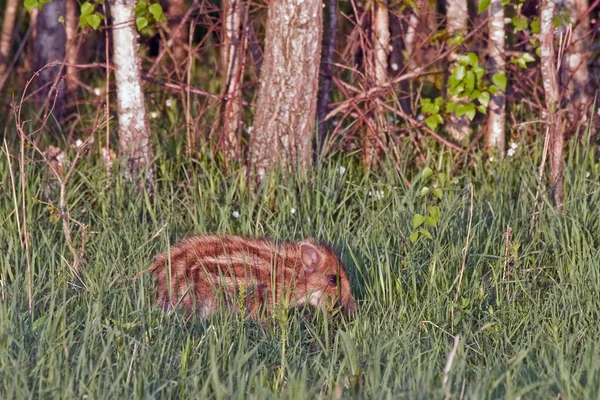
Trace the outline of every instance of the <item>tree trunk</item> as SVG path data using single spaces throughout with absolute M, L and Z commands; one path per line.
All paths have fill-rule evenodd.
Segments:
M 66 71 L 67 91 L 72 95 L 76 92 L 78 85 L 78 69 L 73 65 L 78 64 L 79 43 L 77 43 L 78 11 L 78 4 L 76 0 L 65 0 L 66 2 L 65 31 L 66 29 L 66 62 L 67 64 Z
M 550 174 L 551 184 L 555 206 L 560 210 L 562 209 L 564 193 L 563 170 L 564 161 L 563 154 L 564 139 L 561 118 L 558 112 L 559 100 L 559 90 L 556 64 L 555 49 L 554 26 L 553 21 L 555 6 L 555 0 L 543 0 L 540 5 L 541 9 L 540 23 L 541 53 L 541 69 L 546 102 L 547 126 L 550 138 L 549 144 L 550 166 Z
M 327 125 L 325 119 L 330 99 L 333 67 L 332 64 L 335 51 L 335 47 L 337 32 L 337 0 L 327 0 L 327 28 L 325 31 L 324 45 L 321 66 L 321 72 L 322 78 L 318 96 L 317 108 L 318 120 L 318 129 L 319 139 L 317 145 L 317 153 L 320 153 L 321 146 L 323 146 L 326 138 Z
M 564 67 L 562 73 L 562 81 L 567 83 L 567 95 L 572 113 L 571 117 L 575 120 L 585 120 L 586 116 L 585 108 L 591 103 L 591 98 L 586 90 L 590 83 L 588 64 L 587 40 L 585 36 L 590 30 L 589 15 L 579 21 L 588 9 L 588 0 L 567 0 L 566 5 L 566 10 L 569 14 L 573 29 L 571 43 L 566 49 L 565 54 Z M 574 26 L 578 20 L 580 24 Z
M 245 64 L 247 44 L 247 29 L 246 6 L 239 0 L 224 0 L 223 5 L 223 43 L 221 49 L 222 64 L 226 72 L 224 76 L 224 93 L 225 97 L 222 109 L 222 132 L 219 144 L 228 160 L 241 160 L 241 124 L 243 108 L 241 87 L 242 87 Z
M 180 64 L 187 56 L 186 46 L 188 41 L 188 23 L 181 24 L 187 8 L 184 0 L 169 0 L 168 9 L 168 24 L 171 35 L 173 55 L 177 64 Z
M 492 0 L 489 9 L 489 39 L 488 46 L 489 60 L 491 67 L 490 72 L 492 75 L 498 73 L 505 74 L 505 34 L 504 7 L 501 0 Z M 504 156 L 505 144 L 505 93 L 501 91 L 496 94 L 491 96 L 488 114 L 488 129 L 485 138 L 485 146 L 489 149 L 497 149 L 501 158 Z
M 387 84 L 388 80 L 388 58 L 390 42 L 389 15 L 387 4 L 387 0 L 377 0 L 374 4 L 372 25 L 373 33 L 373 60 L 371 64 L 372 71 L 368 71 L 372 76 L 372 80 L 375 85 L 381 87 Z M 387 132 L 387 122 L 384 109 L 382 105 L 383 98 L 375 98 L 375 123 L 368 125 L 365 139 L 363 143 L 363 163 L 368 166 L 372 165 L 373 152 L 373 143 L 376 137 L 382 132 Z
M 128 180 L 139 180 L 140 186 L 145 185 L 147 189 L 151 190 L 153 181 L 153 169 L 151 165 L 153 154 L 150 139 L 150 133 L 141 81 L 141 66 L 138 51 L 138 34 L 134 24 L 135 18 L 135 0 L 119 0 L 111 3 L 111 11 L 113 26 L 112 30 L 114 47 L 113 60 L 115 67 L 115 76 L 117 91 L 118 121 L 119 127 L 119 149 L 123 164 L 125 176 Z M 146 172 L 143 176 L 139 175 L 142 171 Z
M 12 42 L 12 36 L 15 24 L 18 4 L 18 0 L 7 0 L 0 36 L 0 82 L 2 81 L 9 59 Z
M 37 17 L 36 35 L 34 43 L 34 67 L 36 71 L 41 69 L 48 64 L 57 61 L 62 62 L 65 58 L 66 33 L 63 25 L 59 21 L 59 17 L 65 17 L 65 0 L 53 0 L 43 6 Z M 58 111 L 62 109 L 65 103 L 64 97 L 66 92 L 64 86 L 60 81 L 60 75 L 63 70 L 62 65 L 58 64 L 42 70 L 37 78 L 38 96 L 38 101 L 46 101 L 51 95 L 50 104 L 55 104 L 54 109 Z M 54 95 L 56 95 L 56 102 L 54 103 Z M 56 92 L 50 91 L 55 87 Z
M 320 52 L 322 33 L 322 2 L 315 0 L 272 0 L 269 7 L 265 45 L 264 63 L 262 70 L 254 128 L 251 135 L 249 161 L 260 182 L 269 169 L 278 164 L 288 169 L 297 165 L 303 168 L 308 165 L 311 151 L 311 137 L 315 121 L 320 59 Z
M 466 0 L 448 0 L 446 14 L 447 20 L 447 24 L 446 28 L 449 35 L 454 36 L 461 33 L 466 34 L 468 18 L 468 9 Z M 465 116 L 458 117 L 453 113 L 451 113 L 446 128 L 448 132 L 457 142 L 462 143 L 466 140 L 469 133 L 469 119 Z M 452 52 L 449 57 L 449 61 L 451 64 L 456 60 L 457 54 Z M 455 97 L 451 97 L 455 102 L 459 100 Z

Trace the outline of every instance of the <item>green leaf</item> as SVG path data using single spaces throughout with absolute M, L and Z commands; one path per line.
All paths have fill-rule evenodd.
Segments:
M 409 238 L 411 242 L 411 243 L 415 243 L 418 240 L 419 236 L 418 232 L 415 231 L 410 234 Z
M 477 110 L 482 114 L 487 114 L 487 108 L 484 106 L 483 105 L 479 105 L 478 107 L 477 105 Z
M 439 188 L 437 188 L 433 190 L 432 193 L 434 196 L 441 200 L 443 196 L 442 194 L 442 190 Z
M 99 27 L 103 17 L 98 13 L 93 14 L 86 17 L 88 24 L 96 31 Z
M 417 213 L 413 215 L 413 228 L 415 229 L 422 225 L 425 220 L 425 218 L 424 216 Z
M 488 107 L 490 100 L 490 96 L 489 92 L 481 92 L 477 99 L 484 107 Z
M 437 221 L 439 218 L 441 214 L 441 211 L 439 207 L 435 206 L 430 206 L 428 210 L 428 214 L 432 217 Z
M 88 2 L 86 2 L 81 5 L 81 9 L 80 18 L 82 18 L 93 13 L 94 9 L 94 5 Z
M 165 18 L 163 10 L 160 4 L 156 3 L 157 4 L 153 4 L 148 7 L 148 10 L 152 15 L 156 21 L 160 21 L 164 19 Z
M 38 1 L 36 0 L 25 0 L 24 3 L 24 5 L 27 11 L 30 13 L 34 10 L 38 8 Z
M 140 17 L 145 16 L 147 9 L 148 6 L 146 2 L 144 1 L 140 1 L 136 4 L 135 9 L 135 11 L 136 17 Z
M 468 62 L 472 67 L 475 67 L 479 65 L 479 61 L 478 57 L 475 53 L 471 52 L 467 54 Z
M 459 46 L 463 44 L 464 39 L 462 34 L 458 34 L 452 37 L 448 40 L 448 44 L 451 46 Z
M 425 187 L 421 189 L 420 196 L 422 197 L 428 194 L 429 192 L 429 188 L 427 187 Z
M 420 230 L 419 228 L 419 233 L 429 239 L 433 239 L 431 234 L 430 233 L 427 229 L 421 228 Z
M 468 71 L 464 80 L 465 81 L 466 91 L 468 93 L 470 93 L 474 90 L 475 86 L 475 75 L 472 71 Z
M 480 14 L 484 12 L 489 8 L 490 4 L 490 0 L 481 0 L 479 1 L 478 10 L 478 14 Z
M 535 60 L 535 59 L 530 53 L 526 52 L 522 54 L 520 58 L 527 62 L 534 62 Z
M 465 114 L 471 122 L 473 120 L 476 114 L 476 110 L 474 105 L 472 104 L 468 104 L 468 108 Z
M 490 86 L 488 90 L 489 90 L 489 92 L 493 95 L 497 94 L 501 91 L 495 86 Z
M 439 173 L 437 177 L 439 182 L 441 186 L 444 186 L 446 182 L 446 174 L 444 173 Z
M 455 111 L 457 107 L 457 105 L 455 101 L 449 100 L 447 104 L 446 105 L 446 112 L 450 113 Z
M 439 114 L 435 114 L 426 118 L 425 121 L 426 124 L 430 129 L 435 131 L 438 125 L 443 122 L 442 118 Z
M 64 24 L 65 21 L 64 16 L 60 15 L 62 16 L 59 16 L 58 21 L 59 23 Z
M 433 175 L 433 171 L 431 168 L 427 167 L 425 167 L 422 172 L 421 175 L 422 179 L 425 179 Z
M 535 17 L 531 23 L 530 28 L 531 26 L 531 32 L 534 34 L 539 34 L 540 32 L 540 19 L 537 17 Z
M 517 15 L 512 19 L 512 23 L 515 29 L 513 30 L 516 32 L 523 31 L 528 28 L 528 23 L 527 19 L 523 16 L 521 15 Z
M 503 91 L 506 91 L 507 82 L 506 75 L 502 73 L 497 73 L 493 75 L 492 80 L 495 85 L 500 89 Z
M 437 221 L 433 218 L 430 216 L 429 216 L 425 218 L 425 223 L 431 227 L 435 227 Z
M 144 28 L 148 26 L 149 22 L 147 18 L 145 17 L 140 17 L 136 18 L 136 24 L 138 31 L 142 31 Z
M 435 114 L 439 113 L 439 107 L 433 103 L 432 103 L 430 99 L 423 99 L 422 104 L 422 111 L 426 114 Z
M 464 65 L 460 65 L 456 67 L 453 74 L 458 81 L 460 81 L 465 77 L 466 73 L 466 68 Z

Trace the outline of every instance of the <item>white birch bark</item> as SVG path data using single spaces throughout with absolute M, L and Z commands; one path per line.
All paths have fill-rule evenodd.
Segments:
M 222 121 L 223 127 L 222 136 L 219 142 L 220 146 L 224 151 L 226 158 L 240 160 L 241 148 L 241 133 L 242 101 L 241 90 L 243 79 L 248 36 L 245 27 L 245 18 L 246 8 L 241 0 L 224 0 L 223 5 L 223 45 L 221 50 L 222 64 L 226 71 L 224 78 L 224 92 L 225 98 L 222 110 Z
M 490 72 L 492 75 L 498 73 L 505 74 L 505 34 L 504 7 L 501 0 L 492 0 L 489 9 L 489 32 L 488 51 L 491 68 Z M 497 149 L 501 157 L 504 157 L 505 141 L 505 93 L 501 91 L 491 96 L 488 113 L 488 130 L 485 137 L 485 146 L 489 149 Z
M 541 69 L 546 102 L 547 124 L 547 128 L 549 133 L 550 177 L 551 184 L 555 206 L 560 210 L 562 208 L 564 193 L 563 171 L 564 165 L 563 154 L 564 140 L 562 122 L 558 112 L 559 100 L 559 89 L 556 65 L 555 43 L 553 17 L 556 5 L 554 0 L 543 0 L 540 5 L 540 29 Z
M 125 177 L 130 180 L 138 179 L 140 171 L 145 171 L 140 182 L 150 189 L 153 181 L 153 169 L 151 165 L 153 154 L 150 139 L 150 133 L 141 81 L 141 67 L 137 44 L 138 35 L 135 25 L 135 0 L 116 0 L 111 5 L 111 12 L 113 25 L 112 32 L 114 45 L 113 60 L 115 67 L 115 77 L 117 89 L 118 122 L 119 126 L 119 149 L 123 162 Z
M 576 27 L 575 24 L 584 14 L 587 10 L 589 5 L 587 0 L 566 0 L 566 10 L 569 14 L 570 20 L 573 27 L 571 43 L 566 49 L 565 53 L 564 66 L 562 73 L 562 81 L 567 83 L 567 95 L 571 106 L 573 117 L 586 118 L 585 107 L 589 105 L 592 100 L 586 89 L 590 83 L 590 77 L 588 65 L 587 38 L 584 36 L 590 31 L 590 25 L 589 16 L 582 19 Z
M 59 18 L 65 16 L 65 0 L 54 0 L 45 4 L 39 12 L 36 23 L 36 35 L 34 41 L 34 67 L 36 71 L 41 69 L 48 64 L 57 61 L 62 62 L 65 58 L 66 33 L 63 25 L 59 22 Z M 55 110 L 61 110 L 65 103 L 65 93 L 64 86 L 60 81 L 59 75 L 63 70 L 62 65 L 58 64 L 51 67 L 44 68 L 39 74 L 36 83 L 39 88 L 38 97 L 40 101 L 44 101 L 50 97 L 50 103 L 54 103 L 56 94 Z M 50 92 L 54 87 L 57 92 Z
M 2 29 L 0 35 L 0 82 L 4 75 L 9 59 L 12 41 L 12 37 L 16 19 L 18 0 L 7 0 L 5 11 L 2 23 Z
M 257 110 L 250 142 L 249 161 L 260 182 L 270 168 L 278 164 L 288 169 L 297 166 L 304 168 L 308 165 L 311 152 L 311 142 L 315 119 L 319 72 L 322 31 L 322 2 L 318 0 L 271 0 L 269 7 L 264 58 L 258 97 Z
M 468 9 L 466 0 L 447 0 L 446 20 L 447 22 L 446 28 L 449 35 L 453 36 L 460 33 L 466 34 L 468 18 Z M 453 139 L 462 144 L 466 139 L 469 133 L 469 122 L 466 116 L 457 117 L 455 114 L 450 114 L 448 123 L 446 125 L 446 129 Z M 452 63 L 456 60 L 457 55 L 455 52 L 449 55 L 449 62 Z M 451 97 L 452 101 L 457 101 L 457 97 Z

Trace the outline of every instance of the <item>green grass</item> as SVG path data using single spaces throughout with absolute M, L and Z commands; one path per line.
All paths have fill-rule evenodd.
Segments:
M 59 223 L 52 223 L 49 208 L 33 199 L 43 199 L 44 178 L 40 164 L 27 165 L 27 222 L 31 237 L 30 259 L 33 270 L 33 315 L 28 313 L 26 259 L 20 243 L 6 153 L 0 156 L 0 398 L 260 398 L 333 398 L 337 392 L 343 398 L 442 398 L 446 396 L 472 398 L 600 398 L 600 384 L 600 171 L 590 151 L 572 150 L 567 158 L 565 214 L 557 216 L 544 192 L 535 227 L 530 234 L 539 153 L 534 148 L 529 155 L 522 145 L 513 160 L 484 166 L 482 162 L 461 173 L 444 193 L 439 226 L 433 230 L 434 239 L 408 244 L 413 212 L 421 211 L 420 185 L 407 188 L 390 165 L 378 173 L 367 174 L 343 157 L 303 176 L 280 180 L 273 191 L 262 191 L 260 196 L 249 196 L 241 175 L 224 176 L 210 160 L 184 162 L 167 143 L 157 150 L 158 181 L 153 205 L 117 180 L 106 190 L 106 178 L 96 156 L 82 162 L 67 195 L 73 217 L 89 225 L 82 269 L 85 288 L 76 292 L 70 284 L 69 265 L 72 261 Z M 269 330 L 226 311 L 203 322 L 174 313 L 165 314 L 153 307 L 153 283 L 146 274 L 134 281 L 134 276 L 148 266 L 153 256 L 190 233 L 219 232 L 288 239 L 313 236 L 333 244 L 340 252 L 348 270 L 359 306 L 357 317 L 347 320 L 317 312 L 311 317 L 292 314 L 287 322 L 278 319 Z M 472 206 L 472 226 L 459 302 L 454 305 Z M 508 224 L 512 229 L 510 277 L 505 278 L 505 231 Z M 443 388 L 444 369 L 453 345 L 453 334 L 461 334 L 461 340 Z M 430 165 L 446 173 L 452 168 L 447 159 L 432 153 Z M 367 194 L 376 190 L 384 190 L 383 200 Z M 413 179 L 415 172 L 407 169 L 404 173 Z

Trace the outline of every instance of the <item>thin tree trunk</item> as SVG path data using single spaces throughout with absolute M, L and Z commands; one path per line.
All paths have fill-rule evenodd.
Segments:
M 0 36 L 0 81 L 1 81 L 6 70 L 9 59 L 12 42 L 12 37 L 14 29 L 17 12 L 18 0 L 7 0 L 2 26 L 2 30 Z
M 189 31 L 187 22 L 182 25 L 180 29 L 179 28 L 186 11 L 187 7 L 184 0 L 169 0 L 168 9 L 168 23 L 171 34 L 172 46 L 173 55 L 176 63 L 180 64 L 187 56 L 186 45 L 188 41 L 188 31 Z
M 36 71 L 41 69 L 46 65 L 53 62 L 58 61 L 62 62 L 65 58 L 66 33 L 63 25 L 59 21 L 59 17 L 64 17 L 66 12 L 65 5 L 65 0 L 55 0 L 46 3 L 40 11 L 37 18 L 37 32 L 34 44 L 34 67 Z M 62 65 L 57 64 L 51 67 L 45 68 L 41 71 L 37 79 L 38 93 L 38 97 L 39 101 L 44 101 L 51 96 L 50 103 L 54 103 L 54 94 L 56 96 L 55 110 L 60 111 L 63 107 L 65 103 L 65 91 L 64 86 L 60 81 L 60 75 L 63 70 Z M 50 92 L 56 83 L 56 93 Z
M 72 95 L 76 92 L 78 85 L 78 69 L 73 65 L 78 64 L 78 58 L 79 46 L 76 39 L 77 35 L 78 17 L 78 4 L 76 0 L 66 0 L 66 9 L 65 26 L 67 43 L 66 41 L 66 60 L 67 64 L 66 71 L 67 91 Z
M 278 164 L 288 169 L 299 165 L 302 169 L 308 166 L 311 151 L 311 139 L 315 122 L 322 32 L 322 2 L 317 0 L 272 0 L 269 5 L 264 60 L 258 97 L 257 108 L 253 131 L 251 135 L 249 161 L 260 182 L 270 168 Z
M 555 206 L 560 210 L 562 209 L 564 193 L 563 170 L 564 166 L 563 153 L 564 140 L 561 117 L 558 112 L 559 100 L 559 89 L 556 65 L 554 29 L 553 21 L 555 6 L 555 0 L 543 0 L 540 5 L 541 7 L 540 26 L 541 46 L 541 69 L 546 102 L 547 126 L 549 131 L 550 139 L 549 151 L 550 155 L 550 174 L 551 184 Z
M 389 15 L 387 4 L 387 0 L 377 0 L 374 4 L 372 25 L 373 29 L 373 60 L 372 64 L 373 71 L 371 71 L 375 85 L 380 86 L 384 86 L 388 80 L 388 58 L 390 42 Z M 383 99 L 377 98 L 375 101 L 375 119 L 377 123 L 368 125 L 367 130 L 367 136 L 363 143 L 363 163 L 368 166 L 372 164 L 373 152 L 373 142 L 380 131 L 387 132 L 387 122 L 384 109 L 382 105 Z
M 447 31 L 450 36 L 453 36 L 460 33 L 466 34 L 468 18 L 468 9 L 466 0 L 448 0 L 446 13 L 447 21 Z M 466 116 L 457 117 L 453 112 L 449 117 L 449 121 L 446 125 L 446 129 L 448 132 L 457 142 L 462 143 L 466 140 L 469 133 L 469 122 Z M 456 60 L 457 54 L 453 53 L 448 57 L 451 64 Z M 452 97 L 452 100 L 457 101 L 457 97 Z
M 590 84 L 590 79 L 588 67 L 588 62 L 587 41 L 585 36 L 590 30 L 589 15 L 579 21 L 588 9 L 588 0 L 567 0 L 565 11 L 569 12 L 571 22 L 574 27 L 572 33 L 571 45 L 566 48 L 562 82 L 567 82 L 567 94 L 572 112 L 572 118 L 575 120 L 581 120 L 586 118 L 585 108 L 591 103 L 591 98 L 586 90 Z M 578 20 L 580 24 L 574 26 Z
M 490 74 L 500 73 L 505 74 L 505 34 L 504 7 L 501 0 L 492 0 L 489 9 L 489 40 L 488 45 L 489 61 L 491 65 Z M 488 115 L 488 129 L 485 138 L 485 146 L 489 149 L 497 149 L 501 158 L 504 156 L 505 142 L 505 93 L 501 91 L 496 94 L 491 96 Z
M 247 30 L 246 6 L 239 0 L 224 0 L 223 5 L 223 44 L 221 49 L 222 65 L 226 68 L 224 78 L 224 102 L 222 108 L 222 132 L 219 144 L 223 150 L 227 159 L 241 161 L 241 125 L 243 108 L 242 103 L 242 94 L 241 90 L 245 68 L 246 52 L 248 39 Z
M 153 152 L 150 140 L 150 133 L 141 81 L 141 66 L 138 51 L 138 34 L 134 24 L 135 18 L 135 0 L 119 0 L 111 3 L 111 12 L 113 24 L 112 32 L 114 45 L 113 60 L 115 67 L 115 77 L 117 89 L 117 97 L 119 132 L 119 149 L 123 164 L 125 176 L 128 180 L 136 180 L 140 178 L 139 183 L 151 191 L 154 176 L 151 164 L 153 157 Z M 138 176 L 142 171 L 146 172 L 142 177 Z
M 317 108 L 318 120 L 318 131 L 319 135 L 318 146 L 323 146 L 326 138 L 327 125 L 325 119 L 330 99 L 331 86 L 333 74 L 332 68 L 337 32 L 337 0 L 327 0 L 327 28 L 325 34 L 323 52 L 321 64 L 322 78 L 318 96 Z M 320 153 L 320 148 L 317 148 L 317 153 Z

